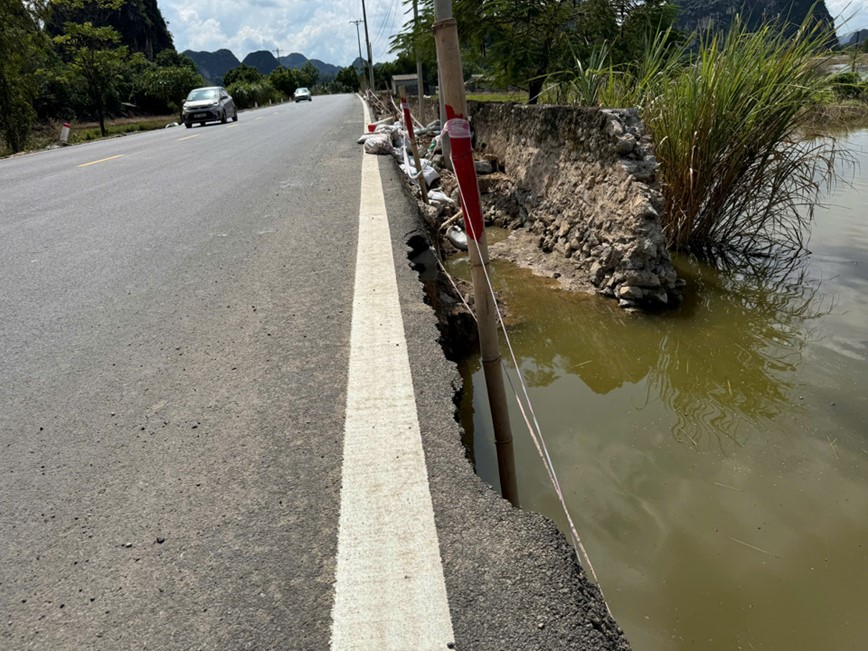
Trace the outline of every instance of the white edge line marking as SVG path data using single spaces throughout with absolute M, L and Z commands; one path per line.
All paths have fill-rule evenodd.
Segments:
M 376 157 L 363 154 L 359 233 L 351 333 L 336 577 L 331 636 L 331 650 L 362 649 L 405 651 L 445 650 L 454 639 L 417 413 L 402 316 L 400 309 L 388 221 Z

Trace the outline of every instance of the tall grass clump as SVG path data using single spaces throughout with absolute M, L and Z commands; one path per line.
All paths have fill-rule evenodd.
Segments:
M 828 77 L 818 70 L 821 55 L 828 47 L 828 38 L 818 25 L 804 24 L 794 36 L 785 34 L 780 25 L 770 24 L 750 33 L 739 19 L 725 36 L 708 32 L 697 37 L 694 47 L 686 50 L 687 63 L 674 70 L 657 51 L 655 68 L 666 75 L 652 75 L 653 83 L 638 78 L 633 86 L 633 97 L 654 137 L 662 181 L 665 207 L 662 226 L 671 248 L 713 256 L 733 250 L 752 254 L 769 254 L 779 247 L 801 249 L 804 233 L 823 188 L 834 179 L 836 150 L 834 138 L 806 139 L 804 129 L 811 119 L 815 99 L 828 87 Z
M 547 77 L 543 96 L 545 101 L 552 101 L 558 104 L 576 104 L 582 106 L 599 106 L 608 88 L 615 83 L 616 71 L 610 60 L 609 44 L 605 43 L 591 52 L 584 60 L 574 54 L 572 69 L 552 73 Z

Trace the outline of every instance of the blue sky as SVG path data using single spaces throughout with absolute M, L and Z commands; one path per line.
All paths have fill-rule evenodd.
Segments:
M 356 28 L 350 21 L 362 18 L 361 0 L 192 0 L 159 0 L 160 9 L 168 22 L 177 50 L 215 50 L 228 47 L 241 60 L 251 51 L 280 49 L 281 55 L 296 52 L 340 66 L 349 65 L 358 55 Z M 398 32 L 408 17 L 404 5 L 407 0 L 365 0 L 374 62 L 393 60 L 394 56 L 388 53 L 390 35 Z M 868 0 L 826 0 L 827 6 L 839 25 L 839 34 L 868 27 Z M 364 25 L 360 25 L 364 57 Z M 842 26 L 845 18 L 851 19 Z

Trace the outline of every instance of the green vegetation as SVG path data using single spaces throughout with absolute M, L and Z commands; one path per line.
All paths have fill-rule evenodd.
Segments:
M 655 142 L 665 204 L 663 226 L 670 248 L 718 258 L 732 253 L 767 256 L 781 247 L 800 249 L 805 227 L 824 186 L 835 178 L 835 162 L 842 156 L 829 132 L 830 123 L 868 115 L 868 86 L 856 72 L 855 58 L 850 72 L 833 76 L 822 70 L 835 42 L 825 4 L 796 0 L 779 21 L 769 22 L 760 10 L 743 19 L 733 10 L 734 1 L 595 0 L 531 3 L 515 0 L 454 0 L 462 40 L 465 75 L 481 75 L 494 88 L 524 91 L 529 101 L 611 107 L 637 106 Z M 408 23 L 402 36 L 393 40 L 393 48 L 407 59 L 413 46 L 428 57 L 423 31 Z M 677 30 L 686 17 L 713 28 L 690 34 Z M 746 4 L 779 14 L 785 0 Z
M 572 69 L 554 77 L 549 94 L 560 101 L 610 107 L 637 106 L 654 139 L 665 204 L 662 223 L 670 247 L 716 258 L 732 253 L 768 255 L 780 247 L 801 249 L 805 226 L 824 186 L 835 178 L 835 161 L 839 155 L 834 139 L 817 129 L 817 112 L 866 95 L 864 82 L 850 73 L 831 76 L 820 70 L 829 45 L 829 35 L 823 26 L 808 18 L 797 33 L 788 35 L 779 23 L 770 23 L 753 32 L 736 17 L 727 33 L 705 32 L 679 43 L 668 29 L 646 42 L 644 55 L 634 64 L 614 66 L 604 45 L 583 62 L 577 59 Z
M 107 106 L 116 93 L 121 74 L 128 57 L 128 47 L 119 44 L 120 34 L 111 27 L 96 26 L 91 21 L 79 22 L 64 22 L 63 34 L 55 36 L 52 40 L 67 61 L 66 72 L 72 85 L 78 83 L 85 89 L 86 105 L 94 111 L 98 119 L 102 135 L 106 136 L 105 117 Z M 106 13 L 120 8 L 121 0 L 95 0 L 92 4 L 95 10 L 103 9 Z
M 536 103 L 543 98 L 551 76 L 571 68 L 576 59 L 584 60 L 604 43 L 613 62 L 618 64 L 636 60 L 641 54 L 643 41 L 674 25 L 677 14 L 677 5 L 666 0 L 581 0 L 565 0 L 529 3 L 525 0 L 454 0 L 453 11 L 459 25 L 465 76 L 481 74 L 497 88 L 527 93 L 529 103 Z M 425 78 L 431 82 L 436 78 L 436 56 L 431 29 L 433 22 L 433 4 L 429 1 L 421 3 L 421 15 L 418 27 L 410 20 L 404 27 L 404 31 L 391 40 L 392 51 L 398 55 L 393 73 L 415 73 L 416 51 L 423 61 Z M 377 88 L 384 86 L 377 78 Z
M 205 85 L 205 80 L 198 72 L 194 63 L 189 58 L 179 55 L 175 50 L 164 50 L 156 56 L 155 65 L 151 66 L 145 65 L 134 86 L 135 91 L 141 99 L 159 100 L 175 109 L 181 122 L 183 101 L 191 89 Z
M 16 152 L 26 148 L 33 137 L 37 143 L 44 130 L 39 127 L 59 121 L 95 120 L 102 135 L 108 135 L 107 119 L 131 111 L 164 114 L 172 110 L 180 111 L 180 103 L 187 91 L 203 82 L 191 62 L 174 52 L 169 34 L 154 0 L 50 0 L 38 2 L 19 0 L 0 0 L 0 152 Z
M 47 43 L 38 28 L 37 15 L 24 6 L 19 0 L 0 0 L 0 134 L 12 151 L 20 151 L 26 145 L 32 125 L 37 116 L 32 106 L 38 92 L 36 71 L 46 57 Z
M 752 33 L 737 19 L 724 37 L 707 33 L 699 36 L 698 49 L 685 66 L 675 68 L 660 59 L 659 74 L 638 80 L 639 108 L 654 137 L 661 168 L 665 202 L 664 231 L 672 248 L 710 253 L 733 249 L 741 252 L 764 253 L 782 245 L 801 249 L 804 226 L 823 186 L 834 178 L 835 144 L 833 139 L 806 140 L 804 130 L 811 118 L 813 106 L 829 84 L 827 77 L 818 73 L 818 61 L 828 42 L 819 29 L 806 24 L 791 38 L 778 25 L 770 24 Z
M 180 119 L 184 99 L 191 89 L 209 84 L 189 57 L 177 53 L 155 0 L 0 0 L 0 155 L 48 144 L 57 137 L 60 122 L 77 123 L 71 141 L 166 125 L 167 119 L 134 119 L 132 124 L 123 118 L 140 115 L 164 116 L 173 112 Z M 319 71 L 310 61 L 298 70 L 278 67 L 266 76 L 246 64 L 227 71 L 222 82 L 241 108 L 287 100 L 300 85 L 310 87 L 315 93 L 352 92 L 359 88 L 357 72 L 351 68 L 343 69 L 333 81 L 319 84 Z M 93 121 L 96 131 L 80 126 Z

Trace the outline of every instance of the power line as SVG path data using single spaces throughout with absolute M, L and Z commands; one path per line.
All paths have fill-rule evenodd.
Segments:
M 385 31 L 391 27 L 391 21 L 395 11 L 396 6 L 401 0 L 392 0 L 392 3 L 385 15 L 380 27 L 378 34 L 374 39 L 374 43 L 378 44 Z

